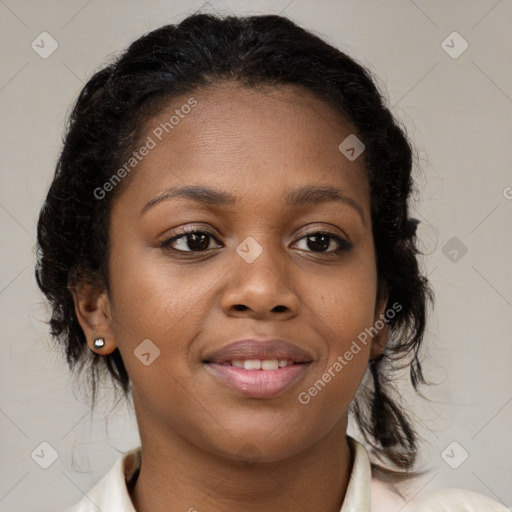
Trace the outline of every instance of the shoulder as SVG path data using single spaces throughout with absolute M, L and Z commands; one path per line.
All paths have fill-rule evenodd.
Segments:
M 510 512 L 512 509 L 509 508 L 484 495 L 469 490 L 454 488 L 445 488 L 447 489 L 438 490 L 428 495 L 419 501 L 415 512 Z
M 512 507 L 508 507 L 485 495 L 465 489 L 447 487 L 443 488 L 435 487 L 429 491 L 425 491 L 425 479 L 431 480 L 432 470 L 400 476 L 392 472 L 383 471 L 379 465 L 372 465 L 371 484 L 371 512 L 508 512 L 512 512 Z
M 439 489 L 425 495 L 413 496 L 406 492 L 399 492 L 396 487 L 372 478 L 372 487 L 371 512 L 395 512 L 399 510 L 403 512 L 512 512 L 512 508 L 508 508 L 487 496 L 466 489 L 452 488 Z
M 127 484 L 135 474 L 140 467 L 141 463 L 141 447 L 137 447 L 123 454 L 115 463 L 111 469 L 90 491 L 86 493 L 81 501 L 75 505 L 65 510 L 65 512 L 94 512 L 112 510 L 123 512 L 135 512 L 128 490 Z

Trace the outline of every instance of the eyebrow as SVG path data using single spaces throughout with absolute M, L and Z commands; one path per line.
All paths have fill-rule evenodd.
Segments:
M 347 196 L 343 195 L 341 190 L 331 186 L 303 186 L 289 192 L 285 195 L 284 202 L 289 205 L 297 207 L 304 206 L 312 206 L 328 202 L 339 202 L 350 206 L 358 212 L 365 226 L 366 226 L 366 221 L 363 210 L 355 200 Z M 141 211 L 141 215 L 155 205 L 167 200 L 178 197 L 183 197 L 191 200 L 209 205 L 216 206 L 228 205 L 236 203 L 236 197 L 230 193 L 213 189 L 209 187 L 196 185 L 194 186 L 173 186 L 168 188 L 144 205 Z

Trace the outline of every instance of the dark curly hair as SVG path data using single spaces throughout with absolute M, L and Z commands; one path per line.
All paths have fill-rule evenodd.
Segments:
M 416 233 L 417 221 L 408 215 L 408 202 L 413 189 L 411 143 L 387 107 L 369 71 L 347 55 L 285 17 L 274 15 L 239 17 L 233 16 L 222 17 L 201 13 L 189 16 L 177 25 L 166 25 L 139 38 L 111 64 L 96 72 L 83 88 L 71 112 L 56 171 L 38 220 L 36 281 L 53 308 L 49 323 L 52 336 L 64 352 L 71 369 L 87 370 L 92 386 L 93 406 L 97 380 L 108 370 L 115 386 L 127 398 L 130 391 L 130 381 L 119 350 L 103 357 L 88 350 L 84 333 L 77 320 L 71 288 L 81 282 L 92 282 L 109 291 L 108 260 L 108 221 L 112 203 L 129 181 L 129 177 L 99 201 L 93 192 L 108 181 L 138 144 L 145 123 L 172 98 L 219 81 L 236 81 L 246 87 L 291 85 L 314 94 L 352 124 L 358 137 L 365 145 L 364 157 L 371 191 L 371 210 L 378 276 L 378 299 L 388 296 L 388 304 L 398 303 L 401 307 L 392 318 L 386 318 L 389 334 L 387 347 L 379 358 L 371 361 L 351 410 L 363 436 L 373 449 L 401 470 L 412 470 L 417 454 L 417 436 L 393 388 L 394 371 L 408 366 L 413 389 L 425 383 L 419 353 L 426 325 L 427 307 L 433 296 L 429 283 L 419 270 Z

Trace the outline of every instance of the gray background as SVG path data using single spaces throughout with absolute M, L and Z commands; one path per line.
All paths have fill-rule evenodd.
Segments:
M 422 262 L 436 291 L 436 307 L 429 324 L 427 373 L 436 385 L 423 389 L 430 401 L 413 398 L 414 413 L 425 442 L 421 460 L 433 470 L 418 483 L 417 495 L 442 486 L 460 486 L 484 493 L 505 504 L 512 505 L 512 455 L 510 434 L 512 425 L 511 322 L 512 305 L 511 240 L 512 200 L 512 71 L 511 0 L 452 1 L 398 0 L 381 2 L 284 0 L 187 2 L 183 1 L 26 1 L 0 0 L 2 64 L 0 72 L 1 137 L 0 198 L 1 251 L 0 304 L 2 316 L 0 424 L 2 451 L 0 466 L 0 511 L 56 511 L 75 503 L 107 472 L 121 453 L 139 443 L 133 414 L 121 404 L 104 419 L 115 404 L 107 389 L 94 416 L 73 391 L 66 365 L 53 347 L 44 322 L 49 315 L 33 278 L 36 220 L 60 150 L 66 114 L 86 80 L 116 53 L 144 33 L 165 23 L 174 23 L 195 11 L 244 14 L 282 13 L 361 61 L 374 72 L 394 114 L 402 121 L 418 149 L 417 184 L 422 194 L 414 206 L 414 215 L 422 220 L 419 233 L 426 256 Z M 46 31 L 59 43 L 56 51 L 44 60 L 31 46 Z M 41 444 L 47 441 L 59 455 L 47 470 L 38 465 L 30 454 L 52 452 Z M 470 45 L 463 53 L 453 58 L 463 47 L 454 30 Z

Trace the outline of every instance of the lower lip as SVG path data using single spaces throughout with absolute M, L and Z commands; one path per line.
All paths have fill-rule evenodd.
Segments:
M 242 395 L 251 398 L 272 398 L 281 394 L 303 377 L 311 363 L 302 363 L 284 367 L 273 370 L 249 370 L 232 366 L 214 363 L 207 363 L 206 366 L 214 375 L 218 377 L 231 388 L 235 390 Z

